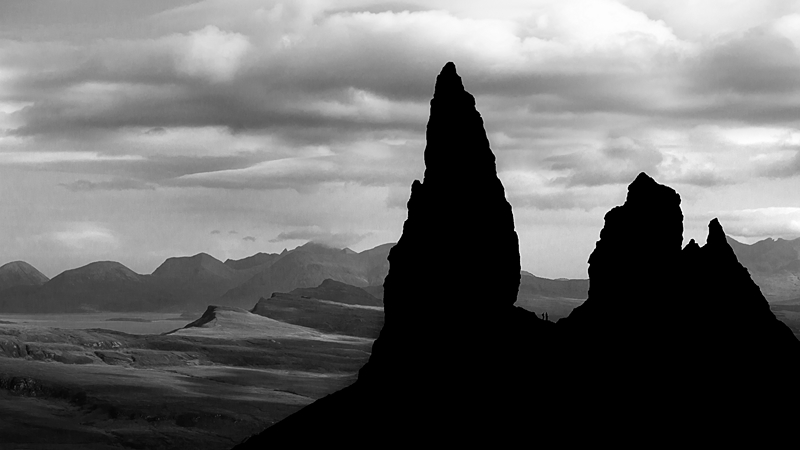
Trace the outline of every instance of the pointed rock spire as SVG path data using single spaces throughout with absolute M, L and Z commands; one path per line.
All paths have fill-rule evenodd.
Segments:
M 709 231 L 707 240 L 707 244 L 716 245 L 723 245 L 728 246 L 727 239 L 722 227 L 717 218 L 712 219 L 708 226 Z
M 330 436 L 356 424 L 378 435 L 406 439 L 397 433 L 404 422 L 413 421 L 413 436 L 434 435 L 443 440 L 462 434 L 465 428 L 476 432 L 478 424 L 494 437 L 500 417 L 507 417 L 513 410 L 497 411 L 497 406 L 519 392 L 502 385 L 509 373 L 527 371 L 527 358 L 518 357 L 530 349 L 518 335 L 511 336 L 528 317 L 537 322 L 533 314 L 514 307 L 520 280 L 519 246 L 512 210 L 496 172 L 495 159 L 473 96 L 466 91 L 453 63 L 447 63 L 437 77 L 426 134 L 424 181 L 413 181 L 402 236 L 389 253 L 389 272 L 384 281 L 385 324 L 373 346 L 370 360 L 361 370 L 356 384 L 312 405 L 266 432 L 263 443 L 292 437 L 292 430 L 311 428 Z M 464 396 L 478 384 L 485 384 L 493 388 Z M 490 357 L 491 363 L 476 363 L 476 357 Z M 487 418 L 481 411 L 495 411 Z

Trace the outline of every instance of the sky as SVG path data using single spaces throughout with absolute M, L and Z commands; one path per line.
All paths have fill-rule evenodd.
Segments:
M 206 252 L 222 260 L 295 247 L 312 240 L 359 251 L 399 239 L 412 180 L 422 178 L 425 128 L 435 79 L 445 62 L 454 61 L 467 89 L 475 96 L 515 218 L 523 269 L 544 277 L 583 278 L 607 210 L 624 202 L 627 186 L 641 170 L 678 191 L 682 199 L 685 238 L 705 242 L 708 221 L 717 216 L 728 234 L 748 244 L 767 237 L 800 237 L 800 1 L 764 0 L 508 0 L 344 1 L 168 0 L 3 0 L 0 7 L 0 263 L 25 259 L 49 276 L 98 260 L 117 260 L 139 273 L 151 273 L 165 258 Z M 476 232 L 472 246 L 492 245 L 492 238 Z

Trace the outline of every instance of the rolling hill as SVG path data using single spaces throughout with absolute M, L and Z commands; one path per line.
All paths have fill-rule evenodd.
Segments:
M 43 274 L 36 268 L 24 261 L 16 261 L 0 266 L 0 290 L 4 290 L 10 288 L 18 286 L 40 286 L 49 281 L 49 278 Z
M 139 311 L 160 309 L 162 303 L 167 300 L 166 296 L 149 282 L 148 277 L 137 274 L 119 262 L 109 261 L 100 261 L 63 272 L 43 285 L 29 296 L 26 309 L 30 312 L 64 312 L 101 310 L 110 311 Z

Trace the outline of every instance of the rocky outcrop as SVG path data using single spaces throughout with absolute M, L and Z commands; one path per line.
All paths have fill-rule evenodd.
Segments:
M 752 410 L 766 407 L 775 400 L 764 395 L 763 388 L 769 381 L 768 373 L 789 373 L 797 370 L 800 344 L 787 326 L 776 319 L 763 296 L 733 252 L 718 221 L 710 221 L 707 242 L 702 248 L 693 240 L 682 250 L 682 217 L 679 194 L 642 173 L 629 186 L 626 202 L 608 213 L 596 247 L 589 259 L 590 286 L 588 299 L 556 327 L 558 345 L 556 357 L 560 382 L 572 386 L 569 394 L 574 401 L 587 405 L 605 405 L 611 402 L 626 409 L 661 414 L 676 408 L 685 409 L 684 418 L 700 421 L 712 409 L 720 418 L 738 414 L 753 419 Z M 643 416 L 630 416 L 627 420 L 637 424 Z M 588 381 L 584 373 L 593 374 Z
M 384 285 L 385 325 L 356 384 L 320 400 L 242 444 L 236 448 L 345 443 L 361 447 L 390 444 L 394 446 L 503 446 L 529 439 L 540 443 L 542 433 L 568 440 L 583 439 L 623 441 L 645 431 L 662 440 L 682 439 L 697 431 L 713 436 L 744 419 L 753 425 L 765 411 L 782 403 L 764 390 L 770 375 L 797 371 L 800 344 L 787 327 L 773 317 L 763 296 L 733 254 L 717 221 L 712 221 L 705 247 L 692 242 L 683 250 L 683 218 L 678 194 L 642 172 L 629 187 L 625 203 L 609 211 L 595 249 L 589 259 L 589 297 L 565 319 L 553 324 L 513 306 L 520 281 L 519 253 L 512 213 L 496 173 L 495 164 L 473 96 L 466 92 L 451 62 L 438 75 L 428 126 L 424 181 L 413 183 L 403 235 L 389 255 L 390 269 Z M 482 265 L 458 264 L 449 268 L 423 255 L 434 246 L 455 261 L 482 261 Z
M 796 360 L 800 353 L 800 344 L 789 328 L 775 317 L 765 298 L 745 267 L 739 263 L 718 220 L 714 218 L 709 225 L 709 231 L 706 246 L 700 247 L 693 241 L 683 250 L 682 259 L 684 287 L 691 302 L 692 315 L 686 319 L 688 327 L 684 344 L 692 349 L 697 362 L 708 373 L 734 370 L 742 376 L 739 366 L 742 361 L 748 361 L 748 377 L 763 378 L 764 370 L 789 370 L 797 365 Z

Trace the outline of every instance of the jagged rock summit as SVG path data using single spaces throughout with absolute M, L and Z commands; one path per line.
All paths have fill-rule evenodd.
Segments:
M 424 181 L 413 181 L 402 237 L 389 254 L 390 269 L 384 283 L 385 324 L 356 383 L 299 411 L 235 448 L 345 444 L 366 448 L 390 443 L 394 446 L 509 446 L 528 439 L 541 443 L 543 438 L 609 440 L 634 443 L 641 433 L 682 443 L 697 432 L 713 438 L 745 421 L 752 425 L 781 404 L 766 387 L 771 376 L 797 373 L 800 342 L 772 314 L 763 296 L 727 243 L 719 221 L 711 221 L 707 242 L 702 248 L 693 242 L 683 249 L 683 217 L 678 193 L 642 173 L 631 183 L 625 203 L 608 212 L 596 247 L 589 259 L 589 298 L 566 318 L 554 324 L 513 306 L 520 281 L 519 250 L 511 208 L 506 198 L 473 96 L 466 92 L 453 64 L 447 63 L 437 79 L 426 136 Z M 483 261 L 483 265 L 463 263 L 446 267 L 424 254 L 434 246 L 456 262 Z M 478 243 L 466 250 L 465 241 Z
M 599 241 L 589 259 L 589 298 L 556 326 L 559 382 L 572 386 L 569 396 L 587 406 L 613 403 L 625 409 L 660 414 L 691 405 L 683 414 L 688 419 L 699 420 L 713 410 L 717 419 L 737 417 L 757 420 L 752 411 L 775 405 L 773 399 L 764 395 L 763 386 L 770 382 L 770 374 L 795 372 L 798 368 L 800 344 L 789 328 L 775 317 L 757 286 L 737 259 L 718 220 L 711 220 L 706 244 L 701 247 L 693 240 L 682 249 L 683 218 L 678 193 L 641 173 L 629 187 L 626 202 L 607 213 Z M 634 423 L 644 419 L 633 416 L 627 419 Z M 593 370 L 590 382 L 582 375 Z M 646 393 L 647 402 L 643 404 L 642 393 Z

